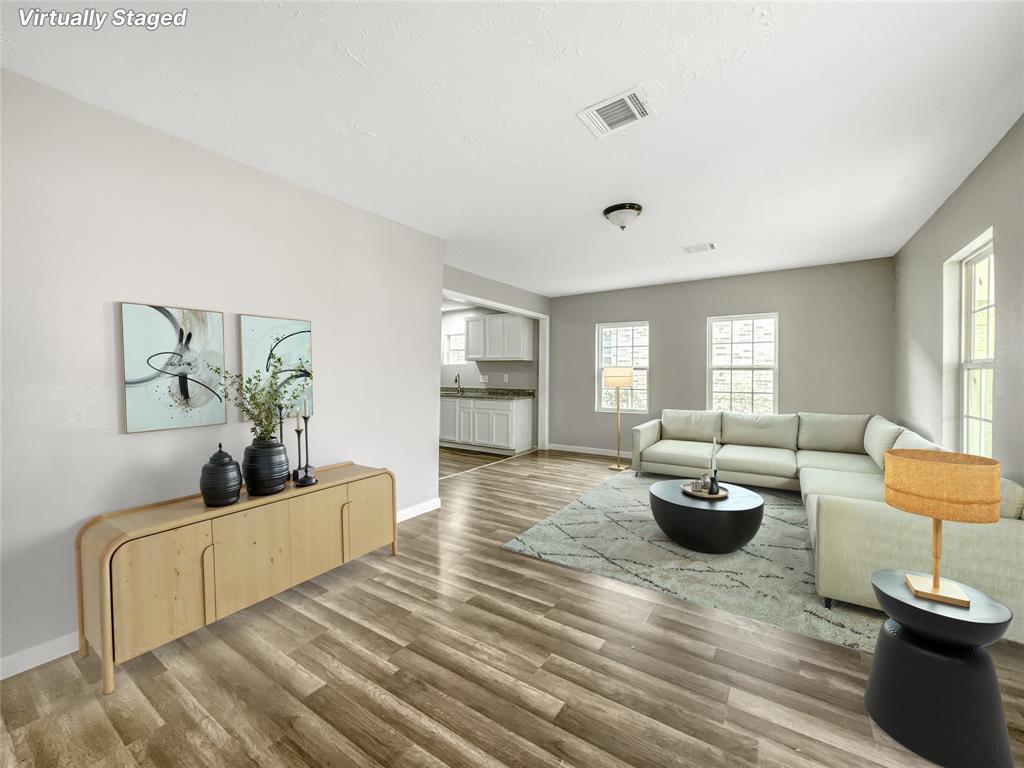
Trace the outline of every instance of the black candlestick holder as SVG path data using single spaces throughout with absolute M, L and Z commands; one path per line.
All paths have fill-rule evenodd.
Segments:
M 283 439 L 283 424 L 284 420 L 283 415 L 284 406 L 279 404 L 277 407 L 279 414 L 279 442 L 282 446 L 284 444 Z
M 306 461 L 303 465 L 301 455 L 301 446 L 299 460 L 300 468 L 295 471 L 295 483 L 299 486 L 309 486 L 318 483 L 315 471 L 315 467 L 309 464 L 308 425 L 310 416 L 303 416 L 305 429 L 300 431 L 305 431 L 305 437 Z

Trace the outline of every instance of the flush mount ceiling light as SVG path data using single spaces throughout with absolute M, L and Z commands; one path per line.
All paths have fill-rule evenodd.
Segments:
M 642 206 L 637 203 L 619 203 L 610 206 L 603 210 L 603 214 L 606 219 L 614 225 L 623 230 L 639 216 L 642 211 Z

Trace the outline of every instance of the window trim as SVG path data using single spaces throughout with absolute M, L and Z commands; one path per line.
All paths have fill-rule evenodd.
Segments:
M 961 296 L 959 325 L 960 329 L 960 360 L 958 381 L 959 391 L 958 427 L 959 451 L 968 452 L 968 419 L 984 423 L 989 433 L 992 446 L 994 447 L 995 399 L 995 376 L 996 352 L 994 343 L 991 357 L 977 358 L 972 357 L 974 337 L 973 317 L 977 312 L 991 309 L 995 314 L 995 257 L 993 240 L 991 236 L 963 258 L 960 264 Z M 967 379 L 971 370 L 988 370 L 993 389 L 992 418 L 968 414 L 968 392 Z M 989 263 L 989 271 L 993 294 L 992 302 L 980 308 L 974 308 L 974 279 L 969 274 L 975 265 L 987 259 Z
M 707 317 L 706 336 L 706 410 L 713 410 L 713 374 L 715 370 L 773 370 L 773 405 L 772 414 L 779 414 L 780 384 L 779 379 L 780 357 L 780 325 L 779 312 L 747 313 L 723 316 L 711 316 Z M 714 322 L 726 320 L 732 321 L 749 319 L 754 320 L 768 318 L 774 319 L 775 330 L 774 337 L 774 363 L 770 365 L 759 365 L 751 363 L 750 365 L 712 365 L 712 327 Z
M 651 379 L 650 374 L 651 354 L 650 347 L 651 333 L 650 322 L 646 320 L 636 321 L 608 322 L 595 322 L 594 379 L 595 386 L 594 399 L 594 408 L 596 413 L 616 413 L 616 408 L 604 408 L 601 403 L 602 377 L 603 368 L 601 364 L 601 333 L 604 328 L 616 328 L 646 326 L 648 330 L 648 363 L 646 367 L 630 366 L 637 370 L 643 370 L 647 372 L 647 408 L 643 409 L 627 408 L 622 408 L 621 412 L 625 414 L 649 414 L 651 401 Z
M 443 365 L 463 365 L 469 362 L 465 358 L 465 340 L 466 334 L 464 331 L 461 333 L 451 333 L 445 334 L 445 341 L 443 353 Z M 454 336 L 462 336 L 464 340 L 462 352 L 464 359 L 460 362 L 452 362 L 450 356 L 451 350 L 451 338 Z

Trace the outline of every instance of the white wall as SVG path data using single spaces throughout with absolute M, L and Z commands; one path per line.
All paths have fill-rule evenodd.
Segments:
M 551 300 L 552 354 L 551 443 L 604 450 L 615 448 L 615 413 L 595 413 L 595 323 L 648 320 L 651 336 L 649 415 L 622 414 L 624 450 L 630 450 L 629 428 L 659 415 L 664 408 L 705 409 L 706 403 L 707 316 L 770 312 L 779 312 L 779 412 L 811 411 L 892 414 L 893 336 L 893 262 L 890 258 L 556 298 Z
M 315 465 L 347 459 L 391 468 L 397 473 L 399 509 L 432 501 L 437 495 L 439 310 L 442 285 L 443 241 L 264 174 L 5 72 L 3 76 L 2 393 L 2 654 L 6 657 L 64 636 L 76 628 L 73 540 L 78 527 L 93 514 L 196 492 L 200 468 L 221 440 L 238 459 L 251 436 L 233 412 L 227 425 L 128 435 L 123 432 L 118 301 L 129 300 L 225 311 L 227 360 L 238 365 L 237 313 L 307 318 L 313 322 L 316 416 L 311 423 L 311 455 Z
M 993 455 L 1001 462 L 1003 475 L 1024 483 L 1024 272 L 1024 116 L 1015 123 L 1001 141 L 896 255 L 896 320 L 895 391 L 897 416 L 908 426 L 939 441 L 943 435 L 943 264 L 991 226 L 995 258 L 996 318 L 996 366 L 994 384 L 994 410 Z M 955 396 L 946 411 L 956 413 Z

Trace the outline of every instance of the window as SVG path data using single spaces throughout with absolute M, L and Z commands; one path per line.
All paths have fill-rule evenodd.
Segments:
M 623 412 L 648 413 L 649 343 L 649 324 L 645 320 L 640 322 L 604 323 L 596 325 L 596 347 L 595 410 L 615 412 L 616 408 L 616 390 L 602 387 L 603 372 L 606 367 L 633 367 L 633 387 L 621 390 L 621 408 Z
M 993 441 L 993 411 L 995 348 L 995 308 L 993 242 L 989 240 L 963 262 L 961 318 L 962 326 L 961 403 L 962 424 L 961 447 L 967 453 L 991 457 Z
M 458 333 L 456 334 L 447 334 L 445 338 L 444 362 L 448 365 L 461 364 L 466 363 L 465 354 L 465 333 Z
M 777 413 L 778 354 L 777 313 L 708 318 L 708 360 L 707 405 L 708 409 L 746 413 Z

